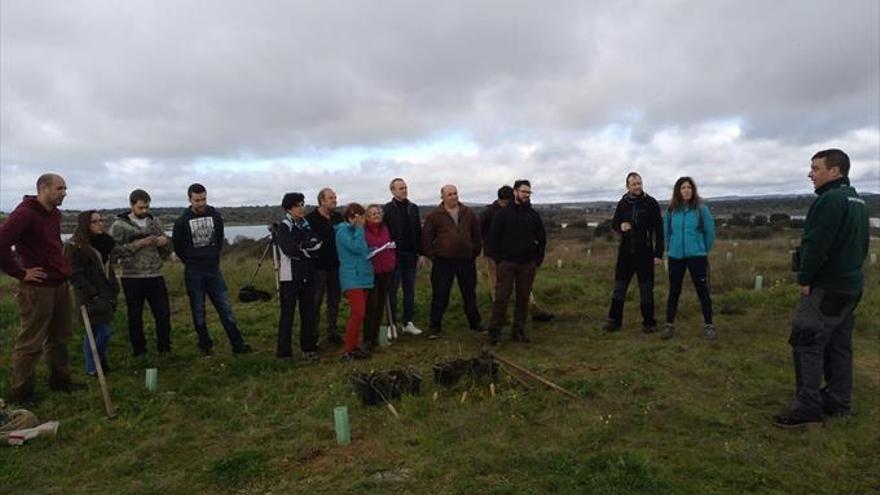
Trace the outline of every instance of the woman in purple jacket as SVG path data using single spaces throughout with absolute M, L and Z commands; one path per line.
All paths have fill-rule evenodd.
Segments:
M 366 314 L 364 325 L 364 346 L 371 350 L 378 345 L 379 328 L 386 303 L 392 275 L 396 265 L 396 258 L 395 247 L 388 228 L 382 221 L 383 214 L 380 205 L 372 204 L 367 207 L 366 213 L 365 236 L 367 245 L 370 251 L 374 275 L 374 287 L 368 290 Z M 389 321 L 389 326 L 394 324 Z

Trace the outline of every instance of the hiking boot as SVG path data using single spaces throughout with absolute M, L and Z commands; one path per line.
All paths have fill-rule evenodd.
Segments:
M 430 340 L 435 340 L 440 338 L 441 337 L 442 329 L 439 327 L 433 327 L 429 329 L 429 332 L 427 338 Z
M 775 416 L 773 417 L 774 426 L 785 429 L 793 429 L 804 428 L 813 425 L 825 425 L 823 420 L 820 416 L 807 417 L 794 414 L 790 411 Z
M 642 332 L 645 334 L 651 334 L 657 332 L 657 328 L 655 324 L 647 325 L 642 324 Z
M 316 352 L 305 352 L 303 355 L 303 359 L 305 363 L 310 364 L 316 364 L 320 362 L 320 358 L 318 353 Z
M 527 343 L 531 342 L 529 338 L 526 334 L 524 330 L 517 330 L 519 331 L 514 331 L 512 334 L 512 340 L 518 342 Z
M 13 393 L 11 400 L 12 403 L 21 406 L 26 409 L 32 409 L 37 406 L 38 400 L 34 392 L 22 393 L 24 394 L 17 393 Z
M 621 324 L 609 318 L 603 326 L 602 325 L 602 330 L 610 333 L 611 332 L 619 331 L 621 328 Z
M 556 315 L 552 313 L 544 311 L 535 312 L 532 316 L 532 321 L 543 322 L 549 322 L 555 319 Z
M 233 353 L 236 354 L 247 354 L 252 352 L 253 350 L 251 346 L 243 343 L 243 344 L 233 348 Z
M 705 324 L 704 327 L 704 336 L 706 340 L 717 340 L 717 333 L 714 324 Z
M 368 359 L 371 357 L 370 353 L 362 349 L 358 348 L 356 349 L 349 354 L 351 354 L 353 359 L 359 360 L 363 360 Z
M 662 331 L 660 333 L 660 339 L 667 340 L 673 338 L 675 330 L 674 324 L 670 323 L 666 323 L 663 327 Z
M 423 331 L 416 327 L 413 323 L 414 322 L 407 322 L 405 326 L 403 327 L 402 332 L 405 333 L 413 335 L 420 335 L 424 332 Z
M 50 382 L 49 388 L 54 391 L 58 391 L 68 393 L 79 391 L 87 389 L 86 385 L 82 383 L 67 381 L 69 382 L 56 383 Z

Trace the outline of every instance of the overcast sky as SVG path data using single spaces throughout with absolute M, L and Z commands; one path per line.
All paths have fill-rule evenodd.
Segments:
M 53 170 L 68 178 L 67 209 L 124 206 L 133 187 L 150 191 L 154 206 L 185 205 L 187 185 L 201 181 L 208 189 L 209 201 L 215 205 L 277 204 L 285 191 L 303 191 L 311 200 L 323 185 L 336 188 L 342 202 L 387 200 L 389 179 L 399 176 L 408 180 L 411 200 L 437 202 L 442 184 L 455 183 L 464 202 L 487 202 L 500 185 L 521 177 L 532 179 L 535 203 L 619 198 L 627 171 L 640 170 L 650 194 L 665 199 L 678 175 L 693 175 L 703 195 L 809 193 L 808 158 L 819 149 L 838 146 L 851 154 L 853 183 L 861 191 L 880 191 L 880 3 L 876 0 L 818 1 L 412 1 L 201 1 L 173 0 L 77 1 L 3 0 L 0 4 L 0 210 L 8 211 L 33 190 L 38 174 Z

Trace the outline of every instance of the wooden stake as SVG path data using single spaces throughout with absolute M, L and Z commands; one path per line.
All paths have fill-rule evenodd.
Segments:
M 505 365 L 510 367 L 534 379 L 548 387 L 566 396 L 576 400 L 581 400 L 582 398 L 562 387 L 558 385 L 511 361 L 498 355 L 493 351 L 486 351 L 489 356 Z
M 111 400 L 101 362 L 99 354 L 96 345 L 93 332 L 87 310 L 85 305 L 81 305 L 81 312 L 91 352 L 96 369 L 102 393 L 104 403 L 108 418 L 113 418 L 117 415 Z

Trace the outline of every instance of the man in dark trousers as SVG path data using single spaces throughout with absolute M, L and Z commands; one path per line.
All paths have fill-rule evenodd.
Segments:
M 662 216 L 657 201 L 643 190 L 642 178 L 637 172 L 630 172 L 626 178 L 627 191 L 618 203 L 612 221 L 612 228 L 621 235 L 615 269 L 615 280 L 610 310 L 604 330 L 611 332 L 619 330 L 622 325 L 625 296 L 630 282 L 634 274 L 638 277 L 642 319 L 642 329 L 644 333 L 652 333 L 656 331 L 656 321 L 654 315 L 654 266 L 661 263 L 664 250 L 664 236 Z
M 135 189 L 129 196 L 130 210 L 119 214 L 111 227 L 110 232 L 116 243 L 115 254 L 119 262 L 121 283 L 126 300 L 129 337 L 134 356 L 146 355 L 147 345 L 143 328 L 143 311 L 145 302 L 149 304 L 155 323 L 157 350 L 161 353 L 171 352 L 171 329 L 169 296 L 163 273 L 163 261 L 168 259 L 172 251 L 170 239 L 166 236 L 164 225 L 150 214 L 151 196 L 143 189 Z
M 389 302 L 394 319 L 402 324 L 402 332 L 418 336 L 422 331 L 413 324 L 416 274 L 420 262 L 421 238 L 421 220 L 418 206 L 408 200 L 408 190 L 406 182 L 400 178 L 394 178 L 389 185 L 393 198 L 383 206 L 383 220 L 388 227 L 392 238 L 396 245 L 397 266 L 394 273 L 389 294 Z M 397 300 L 397 288 L 402 285 L 403 289 L 403 320 L 396 320 Z
M 69 392 L 84 389 L 85 385 L 71 381 L 67 348 L 72 332 L 72 318 L 68 279 L 71 274 L 71 267 L 63 252 L 60 233 L 61 214 L 58 208 L 62 203 L 67 191 L 65 180 L 57 174 L 44 174 L 37 180 L 37 196 L 27 195 L 0 227 L 0 267 L 7 274 L 19 280 L 18 295 L 21 329 L 14 342 L 12 361 L 12 401 L 26 406 L 37 403 L 34 388 L 35 369 L 40 356 L 45 352 L 49 369 L 49 387 L 53 390 Z
M 491 256 L 492 255 L 486 251 L 490 248 L 487 240 L 492 222 L 497 212 L 506 207 L 513 201 L 514 197 L 513 189 L 509 185 L 504 185 L 497 190 L 497 199 L 492 203 L 486 206 L 480 215 L 480 228 L 483 245 L 483 253 L 486 263 L 490 298 L 494 303 L 497 278 L 497 268 L 495 263 Z M 529 311 L 534 321 L 543 322 L 548 322 L 555 319 L 555 314 L 545 310 L 538 304 L 532 290 L 529 296 Z
M 341 293 L 338 274 L 339 262 L 336 247 L 334 226 L 344 221 L 342 217 L 336 210 L 337 204 L 337 195 L 331 188 L 322 188 L 318 195 L 318 206 L 311 211 L 306 217 L 311 229 L 321 240 L 322 244 L 314 260 L 315 300 L 314 306 L 316 330 L 319 326 L 321 307 L 326 293 L 327 313 L 327 341 L 332 344 L 339 345 L 343 343 L 337 328 L 337 317 Z
M 492 223 L 489 235 L 489 252 L 497 264 L 497 285 L 491 323 L 489 330 L 490 344 L 495 346 L 500 340 L 500 333 L 504 322 L 511 293 L 515 284 L 516 298 L 512 330 L 513 341 L 530 342 L 525 330 L 529 298 L 537 268 L 542 264 L 545 255 L 546 237 L 544 226 L 539 214 L 530 206 L 531 186 L 529 180 L 517 180 L 514 184 L 514 203 L 498 212 Z
M 280 358 L 292 361 L 291 338 L 294 315 L 297 303 L 300 305 L 300 347 L 306 362 L 317 362 L 317 313 L 314 309 L 315 298 L 314 291 L 314 260 L 322 246 L 320 238 L 314 233 L 305 217 L 304 197 L 301 193 L 293 192 L 284 195 L 281 206 L 286 212 L 284 219 L 279 223 L 275 240 L 281 251 L 279 268 L 281 312 L 279 322 L 276 355 Z
M 172 237 L 174 251 L 185 266 L 185 283 L 190 302 L 194 327 L 198 335 L 198 347 L 205 356 L 210 356 L 213 352 L 213 342 L 208 332 L 206 319 L 205 296 L 208 296 L 217 311 L 234 353 L 239 354 L 251 352 L 251 347 L 244 342 L 234 316 L 225 281 L 220 270 L 220 255 L 224 240 L 224 224 L 220 212 L 207 204 L 207 194 L 204 185 L 196 183 L 188 187 L 188 197 L 191 204 L 175 222 Z
M 479 223 L 473 211 L 459 201 L 457 188 L 453 185 L 444 185 L 441 189 L 441 204 L 427 215 L 422 232 L 422 245 L 424 254 L 432 260 L 431 278 L 432 292 L 429 339 L 438 338 L 442 331 L 442 323 L 443 315 L 448 306 L 453 280 L 457 279 L 462 298 L 465 313 L 471 330 L 482 331 L 481 319 L 476 300 L 476 257 L 480 254 L 482 242 Z
M 863 292 L 863 263 L 869 248 L 869 218 L 866 203 L 850 185 L 848 174 L 850 167 L 849 157 L 838 148 L 817 152 L 812 158 L 809 175 L 818 196 L 809 208 L 802 233 L 800 268 L 797 275 L 801 296 L 795 312 L 789 342 L 792 347 L 795 370 L 796 392 L 787 410 L 773 418 L 775 425 L 782 428 L 795 428 L 823 422 L 823 417 L 846 417 L 850 413 L 852 389 L 852 334 L 855 322 L 854 313 Z M 826 385 L 822 389 L 823 374 Z

